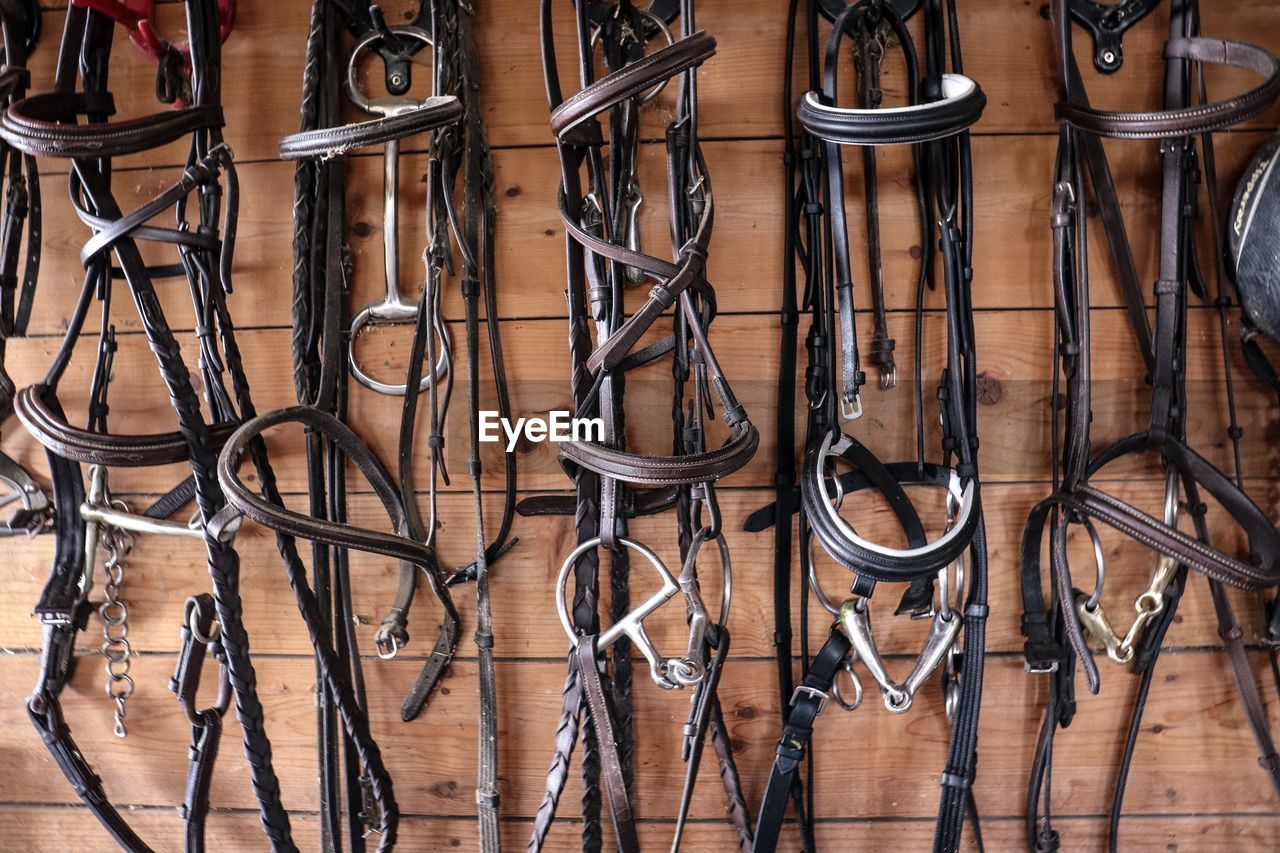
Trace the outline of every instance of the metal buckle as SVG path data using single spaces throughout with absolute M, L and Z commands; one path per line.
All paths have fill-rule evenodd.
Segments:
M 812 686 L 801 684 L 796 687 L 793 692 L 789 703 L 789 707 L 794 707 L 800 695 L 803 694 L 817 698 L 819 702 L 818 708 L 815 716 L 820 716 L 825 710 L 829 702 L 830 697 L 828 693 Z

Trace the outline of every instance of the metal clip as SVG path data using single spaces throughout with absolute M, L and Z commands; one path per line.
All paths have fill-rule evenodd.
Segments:
M 849 400 L 842 397 L 840 401 L 840 411 L 842 420 L 846 421 L 850 421 L 858 419 L 863 415 L 863 407 L 860 394 L 855 393 L 853 399 Z

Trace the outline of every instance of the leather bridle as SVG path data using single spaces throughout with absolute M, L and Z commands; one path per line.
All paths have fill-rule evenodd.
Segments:
M 1268 52 L 1252 45 L 1201 37 L 1198 0 L 1170 0 L 1163 109 L 1129 113 L 1092 108 L 1072 52 L 1071 17 L 1085 21 L 1098 12 L 1091 0 L 1055 0 L 1051 5 L 1061 100 L 1056 110 L 1060 131 L 1052 210 L 1056 334 L 1054 396 L 1065 381 L 1065 420 L 1054 432 L 1056 463 L 1053 494 L 1031 512 L 1022 545 L 1023 629 L 1028 670 L 1049 673 L 1049 701 L 1035 756 L 1027 803 L 1027 843 L 1037 850 L 1056 850 L 1061 841 L 1053 826 L 1049 796 L 1054 732 L 1074 716 L 1074 672 L 1078 661 L 1091 694 L 1099 692 L 1100 676 L 1086 630 L 1117 663 L 1130 664 L 1141 679 L 1114 791 L 1109 845 L 1116 850 L 1124 789 L 1156 660 L 1192 570 L 1208 577 L 1223 642 L 1266 768 L 1280 790 L 1280 765 L 1243 644 L 1243 634 L 1225 594 L 1226 585 L 1257 592 L 1280 584 L 1280 535 L 1269 516 L 1243 492 L 1234 396 L 1228 399 L 1228 434 L 1237 458 L 1234 478 L 1220 471 L 1188 445 L 1186 378 L 1189 291 L 1207 300 L 1208 290 L 1195 249 L 1195 216 L 1202 168 L 1205 174 L 1216 247 L 1221 248 L 1222 224 L 1217 205 L 1212 133 L 1257 115 L 1280 97 L 1280 63 Z M 1089 194 L 1099 208 L 1100 219 L 1152 387 L 1149 426 L 1095 453 L 1090 440 L 1091 358 L 1086 208 Z M 1162 170 L 1159 271 L 1155 286 L 1155 326 L 1148 325 L 1145 299 L 1102 142 L 1103 138 L 1159 140 Z M 1135 625 L 1122 635 L 1113 629 L 1100 604 L 1105 568 L 1098 527 L 1115 529 L 1157 552 L 1151 584 L 1137 601 Z M 1108 464 L 1140 452 L 1159 457 L 1165 472 L 1165 512 L 1157 519 L 1089 482 Z M 1095 544 L 1098 577 L 1092 594 L 1075 589 L 1066 547 L 1071 526 L 1084 527 Z M 1228 65 L 1255 72 L 1264 82 L 1249 91 L 1222 101 L 1208 100 L 1201 65 Z M 1204 491 L 1224 509 L 1248 540 L 1249 558 L 1230 555 L 1209 543 Z M 1218 303 L 1228 389 L 1226 270 L 1218 260 Z M 1051 588 L 1047 607 L 1041 579 L 1041 549 L 1048 528 Z M 1109 59 L 1100 53 L 1094 64 L 1105 73 L 1119 68 L 1119 29 Z M 1191 517 L 1194 535 L 1178 530 L 1178 517 Z
M 74 790 L 113 837 L 127 850 L 150 849 L 109 801 L 101 783 L 74 742 L 58 701 L 73 668 L 76 633 L 86 627 L 97 537 L 134 529 L 173 533 L 177 528 L 204 541 L 214 593 L 189 606 L 184 621 L 184 647 L 174 687 L 193 725 L 190 780 L 183 810 L 189 850 L 202 850 L 203 819 L 208 810 L 208 782 L 226 700 L 207 710 L 193 707 L 194 690 L 205 648 L 223 662 L 243 731 L 243 742 L 263 825 L 275 850 L 295 850 L 272 762 L 242 617 L 238 556 L 231 544 L 234 533 L 214 471 L 218 446 L 233 425 L 255 413 L 227 305 L 238 201 L 232 156 L 221 135 L 220 50 L 217 10 L 212 0 L 192 0 L 185 5 L 190 43 L 189 106 L 137 119 L 109 121 L 115 111 L 107 79 L 115 22 L 108 16 L 76 6 L 68 8 L 53 93 L 30 96 L 7 107 L 0 132 L 7 144 L 27 155 L 70 158 L 69 188 L 75 211 L 93 233 L 80 254 L 87 272 L 62 344 L 43 381 L 18 393 L 14 406 L 21 421 L 47 449 L 57 513 L 55 559 L 36 611 L 44 630 L 40 677 L 28 704 L 29 715 Z M 116 277 L 125 281 L 179 421 L 178 432 L 136 436 L 109 433 L 107 400 L 116 336 L 109 315 Z M 122 212 L 112 190 L 111 158 L 147 151 L 183 138 L 190 140 L 187 161 L 179 181 L 135 211 Z M 133 515 L 105 498 L 105 467 L 163 465 L 187 460 L 192 474 L 142 515 Z M 72 427 L 58 399 L 58 388 L 95 297 L 101 303 L 102 319 L 86 428 Z M 175 277 L 187 283 L 197 314 L 201 380 L 210 413 L 206 416 L 158 296 L 155 279 Z M 141 258 L 138 241 L 167 243 L 177 248 L 181 263 L 149 266 Z M 196 529 L 159 523 L 194 497 L 199 511 Z M 260 445 L 254 451 L 260 479 L 269 490 L 274 478 Z M 92 464 L 93 488 L 85 491 L 79 463 Z M 177 218 L 176 227 L 147 224 L 166 211 Z M 124 734 L 122 697 L 117 697 L 117 734 Z
M 567 237 L 571 386 L 577 416 L 601 418 L 603 440 L 564 443 L 560 458 L 576 489 L 572 499 L 549 496 L 522 501 L 522 514 L 573 514 L 577 546 L 562 563 L 556 590 L 560 615 L 572 646 L 553 758 L 528 850 L 543 849 L 567 779 L 571 753 L 582 734 L 584 849 L 601 849 L 602 788 L 621 851 L 639 850 L 632 796 L 634 779 L 631 707 L 633 643 L 647 657 L 652 679 L 663 688 L 693 687 L 694 697 L 682 750 L 686 771 L 671 850 L 679 849 L 705 740 L 711 736 L 740 850 L 752 846 L 751 826 L 717 695 L 718 682 L 729 647 L 727 619 L 731 573 L 714 484 L 747 463 L 758 447 L 758 434 L 734 396 L 707 338 L 717 305 L 705 270 L 714 214 L 710 176 L 698 141 L 697 68 L 715 53 L 715 39 L 696 28 L 693 0 L 655 2 L 646 8 L 633 3 L 575 2 L 579 91 L 563 95 L 551 22 L 554 0 L 542 0 L 541 21 L 544 69 L 562 175 L 558 202 Z M 641 250 L 637 212 L 644 198 L 636 172 L 640 140 L 640 107 L 673 80 L 678 84 L 674 118 L 665 132 L 673 261 L 665 261 Z M 650 456 L 625 446 L 623 392 L 628 376 L 672 356 L 672 454 Z M 682 569 L 674 575 L 651 549 L 629 538 L 628 519 L 674 508 Z M 683 595 L 690 627 L 689 647 L 679 658 L 660 655 L 645 631 L 644 620 L 679 592 Z M 718 616 L 704 604 L 698 576 L 699 553 L 714 541 L 720 562 L 722 601 Z M 630 579 L 633 554 L 659 575 L 661 588 L 633 608 Z M 598 610 L 600 552 L 609 551 L 612 626 L 602 630 Z M 713 398 L 720 401 L 730 436 L 720 448 L 707 449 Z M 627 285 L 652 283 L 644 303 L 627 317 L 622 306 Z M 646 346 L 640 343 L 671 308 L 671 332 Z M 607 73 L 595 78 L 597 46 Z M 570 576 L 574 585 L 571 607 L 564 600 Z M 607 135 L 599 119 L 608 115 Z
M 775 618 L 783 728 L 756 830 L 756 851 L 775 850 L 789 803 L 794 804 L 804 849 L 814 850 L 812 793 L 806 800 L 800 775 L 815 722 L 832 696 L 848 711 L 861 705 L 862 687 L 853 665 L 859 660 L 877 684 L 889 711 L 902 714 L 940 665 L 952 734 L 933 849 L 957 850 L 966 811 L 978 826 L 972 796 L 986 614 L 987 568 L 976 456 L 976 376 L 971 298 L 973 213 L 968 128 L 979 119 L 986 100 L 978 84 L 963 75 L 954 8 L 937 0 L 923 2 L 925 61 L 923 73 L 905 18 L 921 4 L 867 0 L 847 5 L 805 3 L 811 89 L 795 106 L 792 79 L 800 2 L 791 3 L 784 102 L 787 158 L 786 266 L 783 279 L 776 502 L 749 517 L 746 530 L 775 527 Z M 898 384 L 886 319 L 880 262 L 876 146 L 912 144 L 923 247 L 940 246 L 939 257 L 926 248 L 917 280 L 915 359 L 917 459 L 887 465 L 839 425 L 863 417 L 852 266 L 845 206 L 843 147 L 861 147 L 867 211 L 867 243 L 873 315 L 872 361 L 880 368 L 880 387 L 886 392 Z M 896 612 L 933 620 L 926 642 L 908 678 L 899 683 L 886 672 L 871 630 L 870 599 L 878 583 L 909 583 Z M 947 309 L 947 359 L 939 385 L 943 463 L 925 462 L 921 356 L 925 290 L 936 287 L 939 271 Z M 806 623 L 802 623 L 803 682 L 794 685 L 791 618 L 792 537 L 789 518 L 800 514 L 800 563 L 805 585 L 803 614 L 810 589 L 836 620 L 823 647 L 810 661 Z M 886 499 L 908 543 L 905 549 L 867 540 L 840 512 L 847 495 L 873 489 Z M 809 310 L 806 451 L 798 487 L 792 448 L 799 299 L 796 267 L 805 277 L 803 308 Z M 853 575 L 850 597 L 842 604 L 830 600 L 819 585 L 812 550 L 814 540 Z M 887 46 L 896 42 L 905 58 L 907 105 L 884 107 L 879 68 Z M 948 505 L 947 530 L 930 542 L 907 487 L 943 489 Z M 844 108 L 838 100 L 839 60 L 846 38 L 855 43 L 858 106 Z M 824 60 L 819 62 L 818 11 L 834 18 Z M 846 673 L 855 695 L 847 697 L 836 680 Z M 963 632 L 963 653 L 955 644 Z
M 511 414 L 499 332 L 494 255 L 494 179 L 478 92 L 479 66 L 473 32 L 473 9 L 458 2 L 423 3 L 414 24 L 389 27 L 377 6 L 357 2 L 345 11 L 323 0 L 313 6 L 304 89 L 302 130 L 280 142 L 281 156 L 298 161 L 295 204 L 294 339 L 295 382 L 299 405 L 247 421 L 224 446 L 219 475 L 235 509 L 280 534 L 286 565 L 328 687 L 321 699 L 322 837 L 327 847 L 340 842 L 345 811 L 350 849 L 361 849 L 367 829 L 379 832 L 381 850 L 395 845 L 398 812 L 390 780 L 368 728 L 357 639 L 353 627 L 348 552 L 351 548 L 397 559 L 402 567 L 397 594 L 374 638 L 380 658 L 392 658 L 410 642 L 406 625 L 420 572 L 441 604 L 443 621 L 434 646 L 401 709 L 405 723 L 421 713 L 456 650 L 461 624 L 448 587 L 475 579 L 478 599 L 476 641 L 480 664 L 481 722 L 477 800 L 482 851 L 499 850 L 497 708 L 487 570 L 511 545 L 516 470 L 513 452 L 505 455 L 505 502 L 497 534 L 486 543 L 479 441 L 480 373 L 480 305 L 483 300 L 499 417 Z M 449 482 L 444 462 L 444 427 L 453 382 L 451 344 L 440 309 L 443 272 L 454 269 L 452 246 L 458 251 L 465 322 L 470 477 L 475 508 L 476 559 L 460 569 L 447 570 L 436 550 L 438 486 Z M 348 317 L 342 298 L 347 277 L 343 159 L 354 148 L 384 146 L 386 216 L 383 222 L 387 299 Z M 400 140 L 430 133 L 425 283 L 416 305 L 398 294 L 397 182 Z M 308 440 L 310 513 L 291 512 L 269 495 L 255 496 L 237 476 L 239 461 L 264 431 L 288 424 L 302 425 Z M 348 373 L 369 390 L 404 398 L 395 478 L 345 423 Z M 414 322 L 414 334 L 404 383 L 392 384 L 366 374 L 354 361 L 353 336 L 374 322 Z M 359 527 L 346 522 L 347 461 L 367 480 L 392 521 L 393 534 Z M 418 507 L 413 471 L 419 402 L 425 390 L 430 421 L 429 516 L 424 522 Z M 358 88 L 358 59 L 367 52 L 382 57 L 389 96 L 370 97 Z M 409 97 L 410 56 L 430 45 L 431 96 L 420 102 Z M 339 123 L 340 91 L 374 118 L 348 125 Z M 294 542 L 299 537 L 311 541 L 314 584 L 309 585 Z M 339 36 L 344 29 L 360 36 L 345 62 L 339 60 Z M 349 757 L 353 748 L 360 759 L 339 767 L 339 736 Z

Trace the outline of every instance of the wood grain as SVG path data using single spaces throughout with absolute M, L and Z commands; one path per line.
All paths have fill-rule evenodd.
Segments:
M 966 0 L 958 5 L 967 72 L 981 83 L 990 103 L 974 134 L 977 232 L 973 294 L 983 392 L 980 432 L 992 591 L 977 793 L 988 850 L 1022 848 L 1022 802 L 1046 685 L 1022 671 L 1017 555 L 1026 512 L 1049 490 L 1052 321 L 1047 210 L 1056 138 L 1049 24 L 1041 1 Z M 719 490 L 734 564 L 733 649 L 722 693 L 749 804 L 759 804 L 779 727 L 772 636 L 772 535 L 739 530 L 746 515 L 772 502 L 782 211 L 780 90 L 785 5 L 774 0 L 701 3 L 698 24 L 716 36 L 720 52 L 700 72 L 700 123 L 719 208 L 709 265 L 720 303 L 711 341 L 763 437 L 757 458 Z M 1167 640 L 1129 782 L 1120 849 L 1137 851 L 1273 849 L 1279 817 L 1232 683 L 1205 582 L 1193 578 Z M 554 204 L 558 176 L 538 58 L 537 4 L 526 0 L 477 1 L 485 116 L 495 150 L 500 314 L 516 414 L 537 415 L 568 404 L 562 229 Z M 242 193 L 232 308 L 260 410 L 293 403 L 289 350 L 293 166 L 275 159 L 278 139 L 296 129 L 309 0 L 240 4 L 236 29 L 225 48 L 226 136 L 236 153 Z M 130 704 L 128 741 L 112 737 L 96 615 L 79 641 L 77 672 L 63 699 L 76 736 L 113 797 L 161 850 L 179 847 L 182 828 L 173 811 L 184 789 L 186 725 L 165 685 L 172 670 L 184 598 L 210 587 L 199 546 L 154 538 L 137 543 L 125 579 L 139 688 Z M 438 604 L 422 589 L 409 623 L 412 640 L 396 661 L 365 660 L 374 729 L 397 781 L 403 850 L 475 849 L 474 805 L 476 690 L 473 589 L 456 589 L 464 637 L 443 686 L 419 722 L 399 723 L 398 705 L 436 631 Z M 573 540 L 569 518 L 517 519 L 518 545 L 493 569 L 505 845 L 523 846 L 545 772 L 564 671 L 565 637 L 552 608 L 554 577 Z M 820 722 L 814 763 L 822 850 L 927 849 L 948 728 L 933 689 L 906 718 L 886 714 L 873 694 L 858 713 L 829 712 Z M 37 667 L 41 631 L 29 611 L 47 576 L 52 538 L 0 542 L 6 568 L 0 588 L 0 850 L 113 849 L 39 744 L 22 708 Z M 249 524 L 240 535 L 246 615 L 286 800 L 304 850 L 317 845 L 312 665 L 309 645 L 270 535 Z M 880 158 L 884 277 L 902 384 L 893 391 L 866 389 L 866 415 L 849 429 L 887 459 L 913 456 L 913 326 L 919 241 L 906 152 L 885 150 Z M 1065 850 L 1103 850 L 1114 769 L 1135 683 L 1122 669 L 1104 663 L 1100 696 L 1081 695 L 1077 721 L 1059 739 L 1053 783 Z M 65 161 L 45 161 L 44 267 L 29 339 L 10 342 L 7 363 L 19 386 L 39 379 L 57 348 L 83 274 L 77 254 L 87 232 L 64 195 Z M 1148 391 L 1100 233 L 1090 235 L 1095 365 L 1093 440 L 1098 447 L 1143 427 Z M 645 849 L 667 846 L 681 773 L 678 739 L 688 700 L 637 684 L 637 795 Z M 1191 308 L 1188 383 L 1191 444 L 1231 474 L 1217 313 L 1207 305 Z M 1234 317 L 1228 334 L 1244 441 L 1241 469 L 1251 495 L 1274 517 L 1280 516 L 1280 432 L 1274 396 L 1244 373 Z M 111 384 L 112 430 L 170 430 L 175 423 L 135 316 L 122 298 L 113 317 L 122 341 Z M 371 149 L 350 158 L 348 236 L 353 252 L 352 307 L 379 297 L 382 287 L 381 154 Z M 1159 197 L 1155 142 L 1107 144 L 1142 281 L 1154 281 Z M 234 724 L 229 725 L 214 785 L 210 846 L 237 850 L 263 847 Z M 1127 35 L 1125 69 L 1089 85 L 1097 105 L 1130 110 L 1159 102 L 1162 26 L 1143 24 Z M 670 393 L 667 368 L 654 367 L 628 380 L 628 444 L 657 451 L 668 444 Z M 441 553 L 450 564 L 470 560 L 470 497 L 465 493 L 463 420 L 456 411 L 446 440 L 454 487 L 441 497 Z M 401 289 L 420 291 L 425 142 L 404 146 Z M 1154 563 L 1146 548 L 1105 532 L 1106 606 L 1122 622 Z M 128 209 L 174 181 L 186 150 L 180 145 L 117 162 L 115 188 Z M 1273 0 L 1248 0 L 1206 10 L 1211 35 L 1280 45 Z M 394 588 L 397 567 L 380 558 L 355 554 L 355 610 L 365 648 Z M 153 66 L 119 38 L 111 76 L 121 117 L 152 113 Z M 713 769 L 705 766 L 684 850 L 724 850 L 733 843 Z M 659 255 L 668 241 L 660 144 L 641 147 L 643 243 Z M 1280 115 L 1275 109 L 1216 141 L 1222 200 Z M 392 459 L 399 402 L 353 391 L 350 420 L 383 459 Z M 936 453 L 934 390 L 943 355 L 941 293 L 927 293 L 923 363 L 927 448 Z M 1129 460 L 1101 473 L 1108 491 L 1155 512 L 1162 480 L 1151 460 Z M 895 672 L 919 646 L 923 625 L 889 617 L 893 589 L 877 608 L 880 645 Z M 384 328 L 360 337 L 356 354 L 373 373 L 399 373 L 409 331 Z M 552 447 L 520 447 L 521 496 L 567 488 Z M 113 472 L 113 490 L 139 508 L 186 474 L 177 467 Z M 859 157 L 845 158 L 855 283 L 867 280 Z M 306 480 L 297 434 L 271 435 L 272 460 L 294 507 Z M 1280 712 L 1259 642 L 1261 618 L 1249 597 L 1233 594 L 1273 721 Z M 65 2 L 44 0 L 44 36 L 31 64 L 37 91 L 51 78 Z M 867 536 L 893 544 L 899 533 L 881 502 L 859 495 L 844 510 Z M 61 389 L 75 421 L 82 417 L 93 345 L 84 341 Z M 45 479 L 44 456 L 13 419 L 0 430 L 0 446 Z M 182 288 L 164 286 L 165 306 L 190 355 L 194 322 Z M 350 478 L 352 521 L 387 529 L 367 484 Z M 637 521 L 632 531 L 674 562 L 672 526 L 668 517 Z M 1220 507 L 1209 506 L 1212 541 L 1239 554 L 1245 541 Z M 682 619 L 674 606 L 651 623 L 661 648 L 681 647 Z M 485 485 L 490 519 L 499 511 L 500 453 L 487 447 Z M 1214 69 L 1207 80 L 1215 97 L 1254 86 L 1248 75 Z M 673 102 L 667 93 L 644 110 L 645 138 L 658 139 Z M 571 61 L 570 3 L 555 4 L 561 68 Z M 547 849 L 579 849 L 572 805 Z M 1093 583 L 1086 543 L 1072 542 L 1076 586 Z M 819 553 L 819 576 L 834 597 L 848 575 Z M 181 4 L 160 4 L 161 29 L 182 32 Z M 460 340 L 458 286 L 448 282 L 444 307 Z M 884 83 L 889 99 L 901 98 L 901 73 L 890 61 Z M 1202 203 L 1199 234 L 1205 258 L 1214 251 Z M 810 600 L 815 643 L 830 618 Z M 859 333 L 869 335 L 868 307 L 859 290 Z M 1077 30 L 1076 51 L 1088 73 L 1088 39 Z M 719 592 L 711 564 L 703 568 L 710 597 Z M 143 248 L 148 260 L 169 260 L 164 249 Z M 394 22 L 408 4 L 384 2 Z

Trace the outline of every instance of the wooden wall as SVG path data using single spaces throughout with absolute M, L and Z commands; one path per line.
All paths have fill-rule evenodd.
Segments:
M 983 383 L 981 435 L 993 589 L 977 797 L 990 850 L 1020 847 L 1023 796 L 1046 683 L 1022 670 L 1016 550 L 1026 512 L 1048 490 L 1051 312 L 1048 211 L 1054 143 L 1049 23 L 1040 1 L 959 0 L 966 65 L 990 98 L 974 139 L 978 227 L 974 298 Z M 780 79 L 786 4 L 778 0 L 705 0 L 698 13 L 720 48 L 701 74 L 702 132 L 720 207 L 710 263 L 721 309 L 711 340 L 763 436 L 757 459 L 723 486 L 721 500 L 731 523 L 771 499 L 778 288 L 782 262 Z M 1221 652 L 1207 588 L 1197 579 L 1188 592 L 1160 664 L 1125 801 L 1122 850 L 1273 849 L 1280 820 Z M 568 397 L 563 298 L 563 233 L 553 203 L 558 172 L 548 133 L 533 0 L 478 0 L 487 119 L 497 167 L 500 306 L 515 408 L 523 415 L 564 407 Z M 224 57 L 228 140 L 236 152 L 242 192 L 233 309 L 260 410 L 293 403 L 289 358 L 292 166 L 275 159 L 277 140 L 295 129 L 309 0 L 243 3 Z M 144 538 L 129 559 L 126 586 L 138 689 L 129 704 L 129 739 L 113 738 L 95 617 L 81 643 L 82 662 L 63 700 L 76 736 L 110 793 L 160 848 L 178 847 L 188 730 L 168 689 L 184 598 L 210 588 L 198 545 Z M 448 677 L 419 721 L 403 725 L 397 711 L 436 627 L 429 595 L 413 611 L 413 643 L 393 662 L 367 661 L 373 725 L 396 781 L 403 850 L 473 849 L 476 694 L 472 593 L 460 589 L 464 639 Z M 573 540 L 568 519 L 518 520 L 519 544 L 494 570 L 504 836 L 511 850 L 523 845 L 542 788 L 563 681 L 565 640 L 553 613 L 551 583 Z M 832 709 L 819 723 L 815 761 L 823 849 L 924 849 L 929 844 L 948 729 L 932 688 L 906 717 L 888 715 L 875 700 L 853 715 Z M 107 850 L 113 846 L 78 802 L 25 718 L 24 700 L 37 671 L 40 630 L 29 612 L 46 577 L 52 540 L 6 540 L 0 600 L 0 850 Z M 310 847 L 316 836 L 313 670 L 309 645 L 271 539 L 248 524 L 240 536 L 246 616 L 286 804 L 297 816 L 295 833 Z M 771 642 L 772 536 L 746 534 L 728 525 L 735 570 L 734 653 L 721 693 L 751 806 L 762 797 L 779 720 Z M 1067 849 L 1103 849 L 1115 765 L 1135 681 L 1104 661 L 1102 695 L 1082 698 L 1076 722 L 1059 740 L 1054 787 Z M 11 344 L 9 365 L 20 386 L 38 378 L 57 346 L 80 275 L 77 251 L 85 235 L 63 193 L 64 162 L 46 162 L 44 267 L 31 337 Z M 1141 426 L 1147 395 L 1119 292 L 1099 251 L 1094 268 L 1095 439 L 1113 439 Z M 681 773 L 678 741 L 688 701 L 640 679 L 636 691 L 638 803 L 645 838 L 656 850 L 668 841 Z M 910 376 L 916 228 L 902 151 L 881 158 L 887 291 L 902 377 Z M 1198 305 L 1191 311 L 1190 420 L 1193 445 L 1230 471 L 1216 314 Z M 113 429 L 153 429 L 174 422 L 136 319 L 123 301 L 114 321 L 122 336 L 111 393 Z M 357 256 L 352 306 L 375 298 L 381 286 L 381 186 L 379 153 L 357 154 L 350 171 L 351 241 Z M 1155 143 L 1108 145 L 1144 279 L 1154 278 L 1158 192 Z M 1280 507 L 1275 400 L 1248 378 L 1233 345 L 1249 488 L 1272 511 Z M 225 850 L 263 846 L 235 728 L 229 726 L 213 788 L 212 840 Z M 1164 9 L 1128 37 L 1124 72 L 1095 86 L 1094 102 L 1129 109 L 1158 104 Z M 869 393 L 856 434 L 890 459 L 910 453 L 910 385 Z M 1206 32 L 1280 48 L 1280 23 L 1273 0 L 1205 4 Z M 634 384 L 628 416 L 631 445 L 656 450 L 666 442 L 664 368 Z M 685 849 L 726 850 L 732 845 L 712 762 L 706 762 Z M 1109 535 L 1107 608 L 1123 614 L 1153 564 L 1149 552 Z M 393 592 L 395 566 L 356 554 L 357 611 L 366 643 Z M 127 205 L 169 184 L 182 151 L 175 145 L 152 157 L 121 162 L 115 182 Z M 151 111 L 152 69 L 120 39 L 112 75 L 122 115 Z M 391 457 L 398 402 L 355 391 L 350 420 L 386 460 Z M 1274 111 L 1218 139 L 1224 194 L 1280 116 Z M 450 559 L 469 560 L 469 496 L 456 490 L 443 498 L 442 548 Z M 1152 509 L 1159 507 L 1160 473 L 1135 463 L 1106 472 L 1109 488 Z M 659 148 L 643 152 L 648 246 L 666 241 Z M 402 165 L 408 202 L 402 236 L 406 259 L 415 258 L 421 234 L 421 152 Z M 138 506 L 177 481 L 177 468 L 115 473 L 115 491 Z M 548 447 L 531 445 L 522 456 L 522 493 L 567 487 Z M 63 12 L 51 2 L 33 64 L 34 90 L 49 85 Z M 275 440 L 275 467 L 295 500 L 305 487 L 298 435 Z M 925 626 L 884 618 L 881 646 L 901 669 Z M 363 362 L 394 371 L 408 338 L 392 331 L 360 342 Z M 3 448 L 43 476 L 44 458 L 15 421 L 4 427 Z M 63 385 L 68 409 L 82 412 L 92 347 L 84 346 Z M 925 377 L 932 384 L 943 350 L 936 294 L 926 328 Z M 351 502 L 355 522 L 385 525 L 368 487 L 355 480 Z M 672 526 L 664 519 L 636 523 L 636 535 L 671 558 Z M 653 630 L 659 642 L 678 649 L 682 615 L 673 606 Z M 1209 83 L 1219 95 L 1253 83 L 1240 75 L 1214 72 Z M 578 826 L 566 819 L 553 835 L 555 850 L 575 848 Z M 1219 508 L 1210 517 L 1220 545 L 1239 543 Z M 189 310 L 175 288 L 169 317 L 189 331 Z M 881 509 L 867 507 L 861 525 L 889 537 Z M 645 115 L 656 136 L 671 103 L 660 99 Z M 416 290 L 421 270 L 403 262 L 404 286 Z M 1256 608 L 1240 601 L 1256 644 Z M 573 781 L 563 811 L 572 818 L 579 783 Z M 445 305 L 452 319 L 462 316 L 456 289 Z M 169 25 L 180 28 L 176 6 L 164 6 Z M 487 487 L 501 488 L 494 455 Z M 1263 676 L 1266 656 L 1255 647 L 1251 658 Z M 828 586 L 841 571 L 823 564 Z

